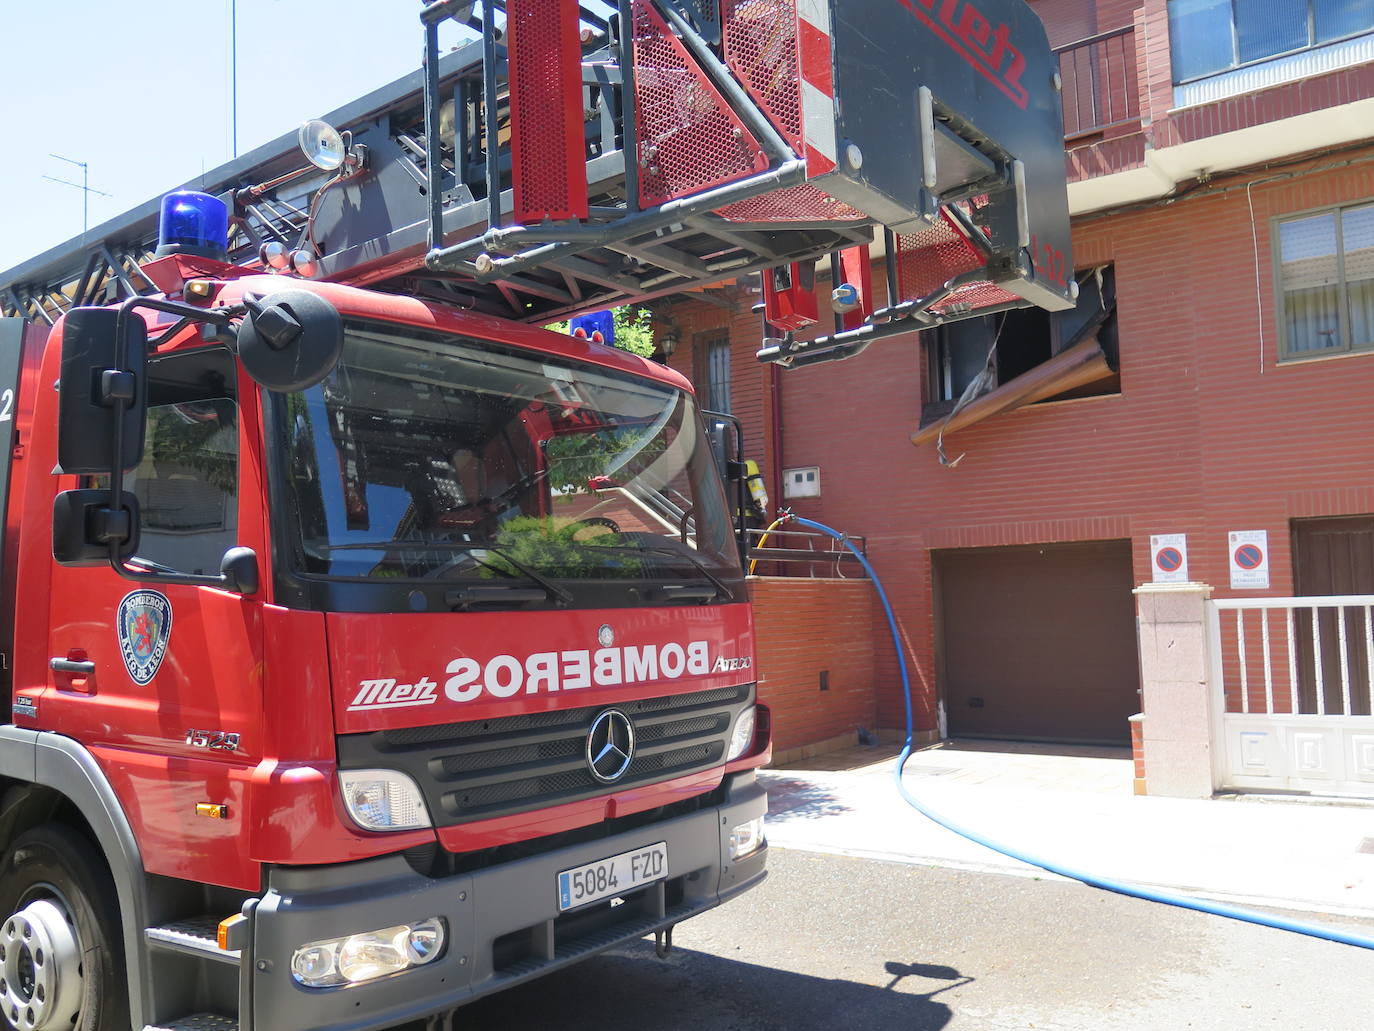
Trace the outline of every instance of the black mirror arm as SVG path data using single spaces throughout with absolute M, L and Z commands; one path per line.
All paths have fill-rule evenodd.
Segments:
M 213 587 L 246 595 L 256 594 L 260 585 L 256 554 L 251 548 L 235 547 L 225 553 L 219 574 L 192 574 L 168 568 L 150 560 L 135 556 L 113 564 L 116 572 L 123 578 L 137 582 Z

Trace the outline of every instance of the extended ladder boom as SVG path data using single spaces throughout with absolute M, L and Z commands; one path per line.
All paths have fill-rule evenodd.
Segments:
M 881 335 L 1015 306 L 1070 307 L 1074 298 L 1056 69 L 1040 21 L 1021 0 L 493 0 L 480 4 L 438 0 L 422 7 L 427 59 L 422 70 L 329 115 L 346 151 L 328 172 L 304 161 L 288 136 L 210 173 L 195 187 L 225 198 L 233 214 L 229 260 L 252 267 L 269 258 L 263 245 L 305 253 L 305 275 L 396 291 L 531 322 L 722 284 L 761 270 L 773 335 L 759 357 L 792 365 L 847 356 Z M 157 203 L 151 202 L 0 276 L 3 311 L 52 321 L 68 307 L 152 289 L 137 271 L 156 243 Z M 803 344 L 792 333 L 815 322 L 814 261 L 831 255 L 838 333 Z M 438 28 L 453 19 L 481 37 L 440 58 Z M 868 280 L 869 245 L 887 261 L 887 303 L 879 308 Z

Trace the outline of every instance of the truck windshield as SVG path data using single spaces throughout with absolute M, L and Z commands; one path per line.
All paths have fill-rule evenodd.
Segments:
M 284 397 L 287 493 L 299 534 L 295 547 L 298 573 L 327 578 L 462 581 L 488 593 L 503 585 L 546 590 L 551 601 L 581 603 L 579 581 L 601 597 L 610 580 L 627 587 L 670 582 L 681 597 L 729 599 L 741 572 L 725 493 L 691 395 L 656 381 L 473 339 L 350 322 L 341 363 L 321 385 Z

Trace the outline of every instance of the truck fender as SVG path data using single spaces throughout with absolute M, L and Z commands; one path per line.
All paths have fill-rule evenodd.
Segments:
M 146 880 L 138 844 L 119 800 L 94 757 L 81 743 L 60 734 L 0 725 L 0 775 L 21 782 L 41 785 L 62 795 L 74 805 L 90 825 L 116 884 L 123 929 L 131 1024 L 135 1029 L 145 1026 L 145 1015 L 152 1012 L 151 989 L 143 931 L 148 924 L 149 907 Z

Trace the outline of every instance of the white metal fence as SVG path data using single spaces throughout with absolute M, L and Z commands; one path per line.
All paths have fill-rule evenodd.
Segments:
M 1374 718 L 1371 714 L 1371 672 L 1374 668 L 1374 595 L 1220 600 L 1209 603 L 1209 652 L 1214 720 L 1214 765 L 1218 786 L 1374 796 Z

